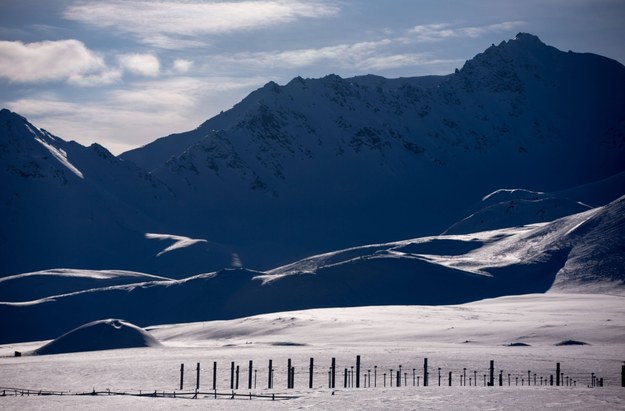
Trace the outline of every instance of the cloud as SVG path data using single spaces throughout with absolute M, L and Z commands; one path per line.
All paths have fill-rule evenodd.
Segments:
M 172 68 L 174 72 L 179 73 L 184 73 L 188 72 L 193 64 L 193 61 L 184 59 L 176 59 L 173 63 L 173 64 Z
M 509 21 L 490 25 L 467 27 L 452 27 L 452 25 L 446 23 L 438 24 L 419 25 L 412 28 L 409 32 L 414 36 L 413 40 L 417 42 L 430 42 L 439 41 L 452 38 L 477 38 L 489 33 L 513 30 L 527 24 L 522 21 Z
M 152 54 L 124 54 L 117 57 L 120 64 L 121 68 L 134 74 L 147 77 L 154 77 L 158 75 L 160 70 L 160 63 L 157 57 Z
M 67 82 L 72 85 L 81 86 L 99 86 L 110 85 L 119 82 L 122 76 L 122 71 L 118 69 L 107 69 L 102 71 L 88 74 L 80 73 L 73 74 L 68 77 Z
M 273 67 L 292 68 L 302 67 L 320 63 L 326 61 L 338 62 L 344 65 L 350 65 L 357 64 L 386 45 L 390 44 L 391 40 L 382 40 L 373 42 L 363 42 L 351 44 L 344 44 L 324 47 L 281 51 L 253 52 L 234 53 L 227 55 L 214 56 L 212 61 L 218 65 L 238 65 L 248 67 L 255 67 L 264 69 Z
M 67 140 L 71 139 L 85 145 L 96 141 L 117 154 L 152 141 L 158 137 L 186 130 L 229 108 L 265 80 L 261 78 L 205 77 L 206 78 L 177 77 L 161 79 L 148 79 L 102 91 L 78 101 L 74 98 L 68 100 L 55 93 L 36 93 L 26 97 L 6 103 L 6 107 L 25 116 L 32 122 Z
M 97 54 L 87 48 L 82 42 L 72 39 L 67 40 L 37 42 L 25 44 L 19 41 L 0 41 L 0 76 L 5 78 L 12 82 L 24 83 L 58 81 L 69 81 L 77 84 L 81 83 L 88 84 L 90 79 L 99 82 L 112 82 L 116 80 L 116 75 L 109 72 L 102 58 Z
M 94 2 L 80 0 L 69 6 L 64 12 L 65 18 L 98 27 L 135 35 L 144 43 L 163 48 L 194 47 L 205 45 L 206 41 L 198 40 L 197 36 L 222 34 L 236 31 L 262 28 L 292 22 L 302 18 L 313 18 L 333 16 L 338 13 L 338 8 L 319 0 L 308 1 L 300 0 L 288 0 L 226 1 L 210 2 L 195 0 L 171 0 L 159 1 L 137 0 L 109 0 Z
M 323 64 L 349 70 L 353 73 L 371 70 L 383 70 L 411 66 L 431 64 L 447 64 L 456 63 L 461 60 L 433 60 L 428 53 L 417 53 L 392 51 L 406 39 L 384 39 L 376 41 L 343 44 L 318 48 L 299 49 L 295 50 L 246 53 L 235 53 L 227 55 L 213 56 L 212 63 L 223 68 L 238 66 L 261 70 L 274 69 L 294 69 Z

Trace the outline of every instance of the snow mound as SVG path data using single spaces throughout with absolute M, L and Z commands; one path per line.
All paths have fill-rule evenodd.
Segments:
M 584 345 L 588 345 L 588 343 L 582 341 L 572 340 L 564 340 L 554 345 L 559 346 L 573 346 Z
M 160 342 L 146 331 L 133 324 L 117 319 L 106 319 L 88 323 L 77 328 L 61 336 L 36 350 L 35 353 L 39 355 L 57 354 L 79 352 L 115 349 L 134 348 L 160 346 Z

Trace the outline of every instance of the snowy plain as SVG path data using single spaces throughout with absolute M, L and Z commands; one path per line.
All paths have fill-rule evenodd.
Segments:
M 548 293 L 505 297 L 452 306 L 393 306 L 319 309 L 268 314 L 233 320 L 148 327 L 149 332 L 164 344 L 160 347 L 100 351 L 59 355 L 11 357 L 15 350 L 26 352 L 40 347 L 44 342 L 0 346 L 0 386 L 77 392 L 106 391 L 173 391 L 179 389 L 179 364 L 186 364 L 185 390 L 194 390 L 196 381 L 195 364 L 201 363 L 201 392 L 212 392 L 212 361 L 218 362 L 217 391 L 230 394 L 230 364 L 233 360 L 241 369 L 240 393 L 288 395 L 296 398 L 276 401 L 265 399 L 215 399 L 202 394 L 198 400 L 122 396 L 0 397 L 2 409 L 201 409 L 389 409 L 625 409 L 625 389 L 620 387 L 620 372 L 625 353 L 625 298 L 620 296 Z M 362 376 L 377 365 L 377 388 L 343 388 L 343 369 L 354 366 L 356 355 L 362 355 Z M 560 362 L 565 376 L 576 380 L 576 387 L 527 386 L 527 370 L 537 374 L 538 381 L 555 372 L 555 362 Z M 503 369 L 504 387 L 483 387 L 482 375 L 488 374 L 489 360 L 495 360 L 496 374 Z M 430 387 L 413 387 L 412 370 L 422 376 L 424 357 L 429 359 Z M 407 386 L 390 387 L 390 371 L 401 365 L 406 373 Z M 286 364 L 290 357 L 295 368 L 295 389 L 286 389 Z M 333 356 L 337 362 L 336 390 L 328 389 L 328 370 Z M 248 360 L 257 371 L 257 389 L 247 390 Z M 274 389 L 267 390 L 267 370 L 269 358 L 274 361 Z M 314 390 L 308 389 L 308 364 L 311 357 L 315 359 Z M 605 388 L 588 388 L 592 373 L 605 380 Z M 471 386 L 458 386 L 463 368 L 467 368 L 467 378 L 471 378 Z M 582 342 L 587 345 L 556 345 L 567 340 Z M 453 374 L 453 386 L 449 388 L 447 377 L 450 370 Z M 442 373 L 442 386 L 438 386 L 438 367 Z M 473 371 L 477 372 L 478 386 L 472 380 Z M 387 386 L 383 388 L 383 373 L 387 373 Z M 507 374 L 511 374 L 511 386 L 507 387 Z M 521 342 L 528 346 L 510 346 Z

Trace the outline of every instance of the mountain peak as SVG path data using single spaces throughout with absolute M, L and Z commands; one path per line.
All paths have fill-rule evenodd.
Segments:
M 539 44 L 544 46 L 545 44 L 540 40 L 538 36 L 528 33 L 522 32 L 520 32 L 516 35 L 514 40 L 519 41 L 521 41 L 527 44 Z
M 27 122 L 26 118 L 20 115 L 5 108 L 0 109 L 0 120 L 5 121 L 16 121 L 24 123 Z

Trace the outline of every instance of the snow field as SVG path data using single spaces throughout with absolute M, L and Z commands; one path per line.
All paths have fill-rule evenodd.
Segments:
M 247 394 L 248 360 L 258 371 L 256 393 L 274 392 L 299 397 L 288 401 L 204 399 L 199 400 L 122 397 L 0 397 L 1 408 L 12 409 L 98 409 L 118 407 L 137 409 L 211 408 L 220 409 L 460 409 L 623 409 L 625 390 L 620 387 L 620 372 L 625 353 L 625 306 L 623 297 L 579 294 L 536 294 L 500 298 L 453 306 L 407 306 L 324 309 L 269 314 L 234 320 L 152 327 L 149 331 L 165 345 L 160 347 L 41 356 L 10 357 L 15 349 L 24 352 L 38 348 L 42 343 L 15 344 L 0 346 L 0 386 L 80 392 L 109 389 L 119 391 L 171 391 L 179 389 L 180 364 L 185 364 L 184 390 L 195 389 L 197 361 L 201 364 L 201 390 L 211 391 L 213 360 L 218 362 L 218 392 L 230 392 L 230 365 L 233 360 L 240 368 L 239 393 Z M 362 374 L 378 366 L 377 388 L 343 389 L 343 369 L 355 366 L 356 355 L 362 355 Z M 520 387 L 520 378 L 526 378 L 528 370 L 546 378 L 555 371 L 556 362 L 560 362 L 563 374 L 577 380 L 577 387 Z M 495 374 L 504 369 L 504 387 L 482 387 L 491 359 L 495 361 Z M 430 387 L 412 387 L 412 369 L 422 376 L 424 357 L 429 359 Z M 388 387 L 390 369 L 396 370 L 399 365 L 408 373 L 408 387 Z M 337 374 L 335 396 L 328 388 L 328 370 L 332 357 L 336 358 Z M 469 378 L 477 371 L 479 386 L 458 387 L 459 376 L 465 367 Z M 295 369 L 295 390 L 286 390 L 286 366 L 289 357 Z M 274 360 L 274 390 L 266 390 L 268 359 Z M 604 378 L 605 388 L 587 388 L 592 372 Z M 314 390 L 308 390 L 309 357 L 315 358 Z M 568 339 L 583 341 L 589 345 L 558 346 L 554 344 Z M 446 386 L 448 371 L 453 371 L 453 387 Z M 528 342 L 527 347 L 509 347 L 512 342 Z M 438 387 L 438 367 L 442 373 L 442 386 Z M 387 387 L 383 388 L 383 375 L 387 372 Z M 506 387 L 509 372 L 513 386 Z

